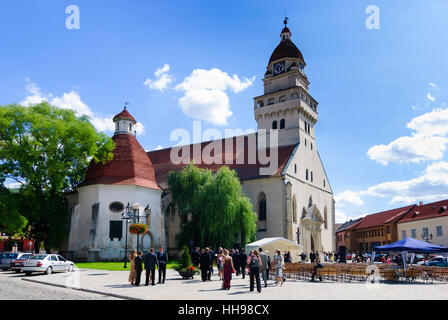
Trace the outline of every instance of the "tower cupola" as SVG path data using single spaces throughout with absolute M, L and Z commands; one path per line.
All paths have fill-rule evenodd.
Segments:
M 126 106 L 125 105 L 123 111 L 118 114 L 114 116 L 113 120 L 115 124 L 115 130 L 114 135 L 119 134 L 128 134 L 135 135 L 135 126 L 137 122 L 136 121 L 134 117 L 126 110 Z

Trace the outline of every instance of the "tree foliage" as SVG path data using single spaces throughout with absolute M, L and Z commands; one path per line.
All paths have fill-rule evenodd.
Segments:
M 224 165 L 214 174 L 209 170 L 199 168 L 191 164 L 181 171 L 173 171 L 169 173 L 168 182 L 173 204 L 184 223 L 177 237 L 179 247 L 192 241 L 196 245 L 218 247 L 216 246 L 232 247 L 237 241 L 243 245 L 255 239 L 256 229 L 256 215 L 253 210 L 250 200 L 242 191 L 240 182 L 235 172 Z
M 68 218 L 65 194 L 73 190 L 83 179 L 90 160 L 104 163 L 113 158 L 112 150 L 115 146 L 114 142 L 105 135 L 96 131 L 89 121 L 88 116 L 77 117 L 72 110 L 56 108 L 45 102 L 28 107 L 23 107 L 16 104 L 4 106 L 0 106 L 0 183 L 5 190 L 4 182 L 8 179 L 16 181 L 21 184 L 16 197 L 2 197 L 0 207 L 8 209 L 17 208 L 18 214 L 27 220 L 28 224 L 26 228 L 27 236 L 35 238 L 37 242 L 44 240 L 48 247 L 58 248 L 66 235 Z

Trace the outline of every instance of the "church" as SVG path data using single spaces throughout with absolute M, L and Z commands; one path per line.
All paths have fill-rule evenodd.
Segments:
M 272 237 L 284 237 L 301 245 L 308 257 L 311 251 L 335 251 L 335 204 L 331 187 L 318 151 L 315 134 L 315 126 L 318 120 L 318 102 L 308 93 L 309 83 L 306 73 L 306 65 L 303 55 L 291 39 L 292 34 L 285 20 L 279 43 L 270 56 L 264 76 L 264 94 L 254 98 L 254 116 L 257 123 L 257 132 L 229 138 L 146 152 L 137 141 L 134 128 L 136 121 L 126 108 L 114 117 L 115 132 L 112 138 L 116 145 L 113 159 L 105 164 L 90 162 L 84 180 L 73 193 L 67 196 L 71 221 L 67 244 L 67 255 L 73 259 L 91 261 L 123 259 L 125 250 L 138 248 L 145 251 L 162 246 L 172 255 L 179 254 L 175 238 L 185 221 L 167 211 L 170 198 L 167 182 L 168 173 L 172 170 L 180 170 L 191 162 L 200 167 L 215 171 L 225 165 L 236 171 L 241 182 L 243 191 L 251 200 L 254 211 L 258 216 L 257 239 Z M 148 226 L 148 232 L 138 237 L 128 232 L 128 223 L 142 222 Z M 269 163 L 261 156 L 269 154 Z M 125 219 L 128 213 L 132 213 L 132 218 Z

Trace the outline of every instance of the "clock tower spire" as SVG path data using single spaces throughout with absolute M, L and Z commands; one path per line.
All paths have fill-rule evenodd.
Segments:
M 274 130 L 278 130 L 279 145 L 286 145 L 295 144 L 300 141 L 301 135 L 307 137 L 308 141 L 314 140 L 314 126 L 318 120 L 317 107 L 318 103 L 308 92 L 309 82 L 305 73 L 305 68 L 306 64 L 303 55 L 291 39 L 292 34 L 287 25 L 288 21 L 287 17 L 283 20 L 284 26 L 280 34 L 281 40 L 270 57 L 263 80 L 264 84 L 264 95 L 260 96 L 254 98 L 254 107 L 255 118 L 258 125 L 258 129 Z

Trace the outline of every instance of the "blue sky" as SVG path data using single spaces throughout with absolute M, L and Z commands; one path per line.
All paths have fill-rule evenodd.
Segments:
M 125 100 L 130 103 L 128 109 L 141 124 L 138 139 L 146 150 L 175 145 L 170 139 L 170 133 L 178 127 L 192 131 L 192 121 L 201 116 L 203 128 L 229 128 L 256 129 L 252 98 L 263 93 L 262 79 L 270 55 L 278 43 L 285 9 L 288 17 L 293 40 L 304 55 L 311 93 L 319 103 L 319 121 L 316 127 L 317 145 L 336 198 L 338 220 L 423 201 L 428 202 L 448 197 L 448 162 L 445 149 L 448 142 L 447 76 L 448 72 L 448 2 L 444 0 L 418 1 L 363 1 L 224 1 L 26 1 L 0 2 L 0 105 L 18 102 L 27 103 L 43 99 L 87 113 L 93 118 L 96 126 L 110 135 L 110 117 L 120 112 Z M 380 11 L 380 30 L 368 30 L 365 25 L 367 5 L 376 5 Z M 68 30 L 65 25 L 68 5 L 77 5 L 80 11 L 80 29 Z M 197 101 L 197 82 L 205 80 L 214 87 L 207 101 Z M 211 109 L 193 109 L 193 101 Z

